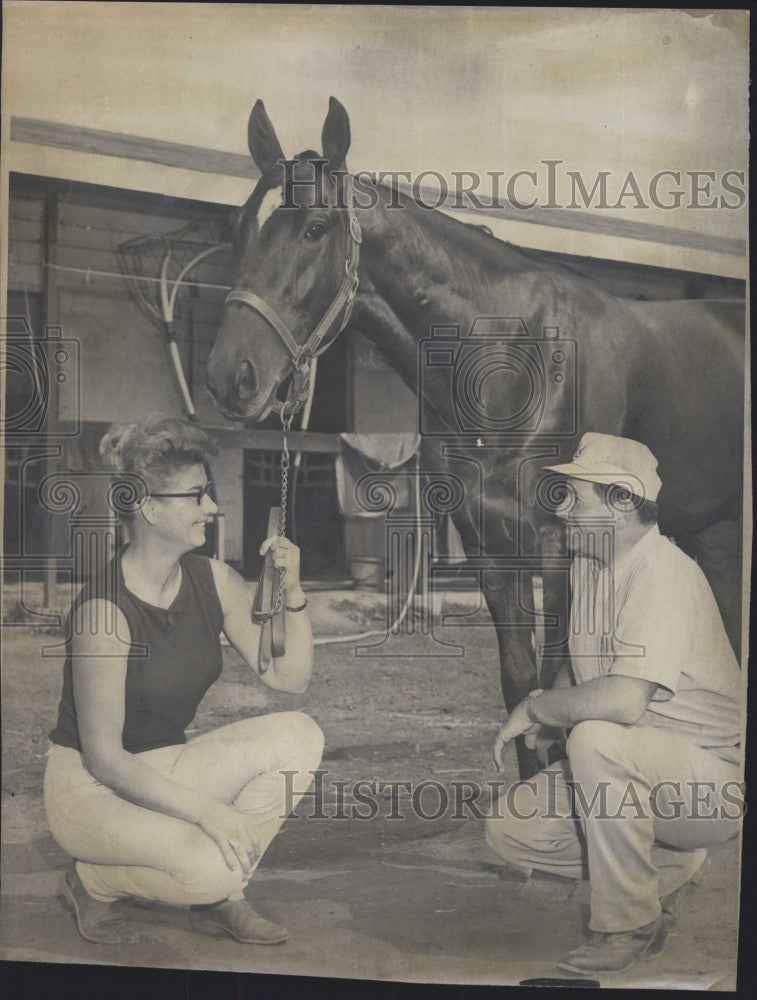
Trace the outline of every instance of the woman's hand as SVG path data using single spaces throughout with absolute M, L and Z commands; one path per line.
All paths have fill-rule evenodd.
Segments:
M 285 571 L 285 589 L 288 595 L 300 596 L 294 592 L 300 592 L 300 550 L 296 545 L 284 536 L 276 534 L 269 537 L 261 544 L 260 554 L 264 556 L 270 550 L 272 554 L 275 568 Z
M 204 810 L 197 823 L 200 827 L 218 846 L 229 869 L 233 871 L 241 870 L 246 876 L 251 874 L 253 865 L 260 855 L 259 847 L 250 827 L 249 818 L 232 806 L 219 802 L 211 805 Z
M 223 631 L 248 665 L 257 672 L 265 684 L 275 690 L 299 694 L 306 690 L 312 672 L 313 646 L 310 618 L 304 607 L 306 599 L 299 582 L 299 549 L 288 540 L 279 536 L 270 536 L 260 548 L 267 555 L 270 549 L 277 565 L 287 570 L 284 603 L 291 608 L 300 609 L 299 613 L 286 612 L 286 650 L 283 656 L 274 658 L 270 668 L 260 675 L 258 668 L 261 626 L 251 619 L 251 605 L 253 601 L 253 588 L 231 567 L 213 560 L 211 564 L 224 617 Z

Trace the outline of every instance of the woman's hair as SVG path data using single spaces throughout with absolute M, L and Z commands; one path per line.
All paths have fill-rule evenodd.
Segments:
M 209 457 L 217 451 L 215 444 L 200 426 L 180 417 L 169 416 L 161 413 L 153 413 L 144 419 L 136 422 L 112 425 L 100 441 L 99 451 L 104 461 L 114 473 L 122 475 L 135 475 L 144 480 L 150 489 L 161 489 L 178 473 L 187 466 L 198 464 L 207 464 Z

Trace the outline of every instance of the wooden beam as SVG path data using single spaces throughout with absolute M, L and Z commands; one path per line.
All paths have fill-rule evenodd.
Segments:
M 68 149 L 80 152 L 131 159 L 206 173 L 257 180 L 260 175 L 251 158 L 246 155 L 56 122 L 11 116 L 11 141 Z M 609 217 L 589 211 L 536 207 L 525 212 L 505 200 L 492 207 L 479 208 L 471 207 L 464 210 L 474 225 L 482 220 L 513 221 L 588 233 L 745 257 L 747 241 L 626 218 Z M 419 194 L 422 204 L 439 203 L 439 192 L 421 185 Z M 449 211 L 455 207 L 456 197 L 448 193 L 439 207 Z M 410 187 L 400 180 L 400 190 L 412 197 Z
M 211 149 L 56 122 L 13 116 L 11 120 L 11 141 L 60 148 L 99 155 L 138 160 L 205 173 L 248 178 L 256 180 L 260 175 L 250 156 Z
M 506 202 L 501 202 L 493 208 L 467 208 L 463 210 L 471 218 L 461 219 L 461 210 L 457 209 L 456 218 L 476 225 L 488 218 L 494 221 L 513 221 L 613 237 L 726 254 L 741 257 L 746 257 L 746 241 L 738 238 L 719 236 L 691 230 L 645 222 L 634 219 L 603 216 L 589 212 L 565 209 L 549 209 L 537 206 L 527 211 L 521 210 Z M 454 204 L 454 198 L 448 195 L 442 208 L 450 210 Z M 435 200 L 439 196 L 431 191 L 429 198 Z
M 282 434 L 280 430 L 248 428 L 214 427 L 203 425 L 205 430 L 222 446 L 280 452 L 282 445 Z M 303 431 L 291 431 L 288 435 L 288 445 L 290 452 L 341 454 L 344 450 L 344 445 L 338 434 L 331 433 Z

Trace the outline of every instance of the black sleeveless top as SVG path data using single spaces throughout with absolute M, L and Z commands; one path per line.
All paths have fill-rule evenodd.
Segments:
M 76 609 L 90 599 L 103 599 L 115 604 L 125 616 L 131 635 L 125 684 L 125 717 L 122 735 L 123 749 L 133 753 L 186 742 L 185 728 L 193 719 L 202 697 L 220 674 L 222 666 L 220 639 L 223 617 L 209 559 L 188 552 L 180 560 L 182 576 L 179 592 L 169 608 L 161 609 L 143 601 L 126 588 L 122 572 L 120 551 L 109 564 L 91 578 L 74 601 L 66 623 L 66 655 L 57 724 L 50 736 L 52 742 L 81 751 L 73 693 L 71 643 L 77 621 Z

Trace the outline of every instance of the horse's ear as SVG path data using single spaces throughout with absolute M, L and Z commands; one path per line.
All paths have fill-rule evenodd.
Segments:
M 337 99 L 331 97 L 329 103 L 329 110 L 323 127 L 322 138 L 323 155 L 328 162 L 330 170 L 335 171 L 343 169 L 350 144 L 350 133 L 349 118 L 345 109 Z
M 284 156 L 273 126 L 261 100 L 257 99 L 251 113 L 248 124 L 248 144 L 252 158 L 263 175 Z

